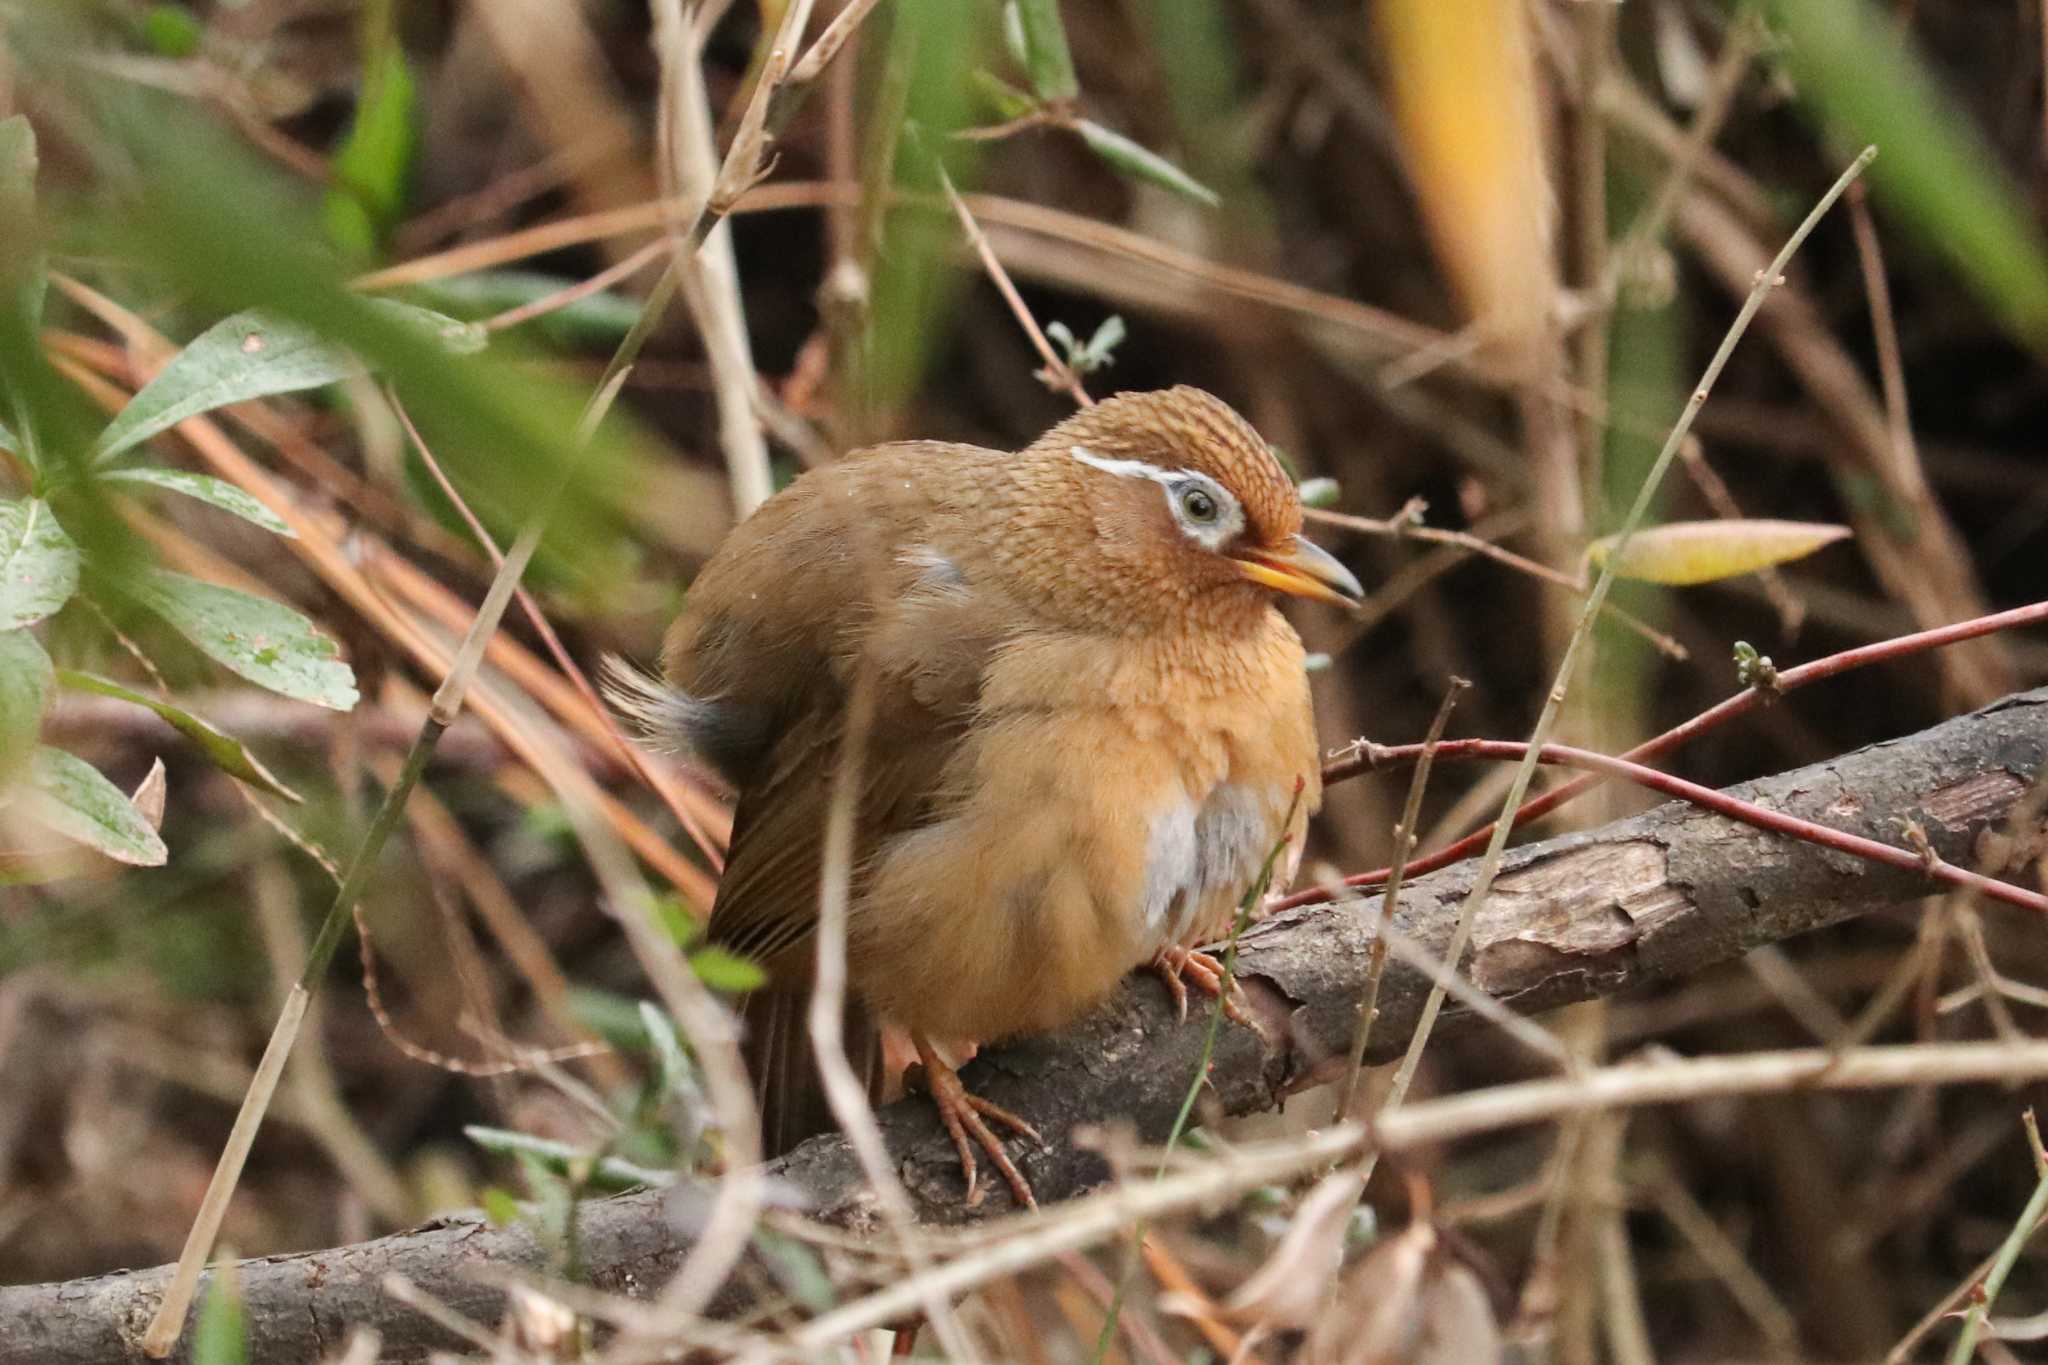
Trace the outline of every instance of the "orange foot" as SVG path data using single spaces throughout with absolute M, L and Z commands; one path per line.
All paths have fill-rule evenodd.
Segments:
M 1197 987 L 1213 998 L 1220 998 L 1227 1017 L 1249 1028 L 1263 1039 L 1267 1036 L 1264 1028 L 1244 1006 L 1245 995 L 1241 987 L 1233 978 L 1225 994 L 1225 976 L 1221 963 L 1208 953 L 1175 945 L 1160 948 L 1148 966 L 1160 975 L 1175 1003 L 1180 1019 L 1185 1020 L 1188 1012 L 1187 980 L 1192 980 Z
M 966 1202 L 969 1207 L 978 1206 L 984 1196 L 978 1184 L 978 1169 L 969 1136 L 988 1154 L 1022 1207 L 1038 1209 L 1031 1187 L 1004 1149 L 1001 1141 L 982 1119 L 985 1115 L 1042 1147 L 1046 1145 L 1038 1131 L 1018 1115 L 968 1092 L 954 1067 L 942 1060 L 922 1033 L 913 1033 L 911 1037 L 923 1066 L 933 1100 L 958 1152 L 966 1183 Z

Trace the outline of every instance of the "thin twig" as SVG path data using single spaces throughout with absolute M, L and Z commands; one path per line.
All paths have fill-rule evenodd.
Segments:
M 1596 580 L 1570 638 L 1491 838 L 1460 912 L 1445 959 L 1452 971 L 1457 970 L 1471 937 L 1479 906 L 1487 900 L 1515 817 L 1537 768 L 1537 757 L 1557 719 L 1576 668 L 1577 659 L 1614 581 L 1616 566 L 1625 560 L 1627 549 L 1679 447 L 1733 351 L 1795 251 L 1837 198 L 1877 154 L 1873 146 L 1857 157 L 1809 213 L 1758 279 L 1715 353 L 1646 477 L 1617 535 L 1614 548 Z M 1433 986 L 1424 1004 L 1408 1050 L 1398 1068 L 1382 1113 L 1400 1106 L 1410 1085 L 1447 994 L 1441 986 Z
M 1636 762 L 1661 756 L 1722 725 L 1803 686 L 1874 664 L 1888 662 L 1992 633 L 2048 622 L 2048 600 L 1851 649 L 1777 673 L 1770 682 L 1750 687 L 1656 737 L 1634 747 L 1618 757 Z M 1590 776 L 1576 779 L 1519 807 L 1513 820 L 1516 826 L 1528 823 L 1591 789 L 1601 779 Z M 1411 876 L 1445 867 L 1468 856 L 1496 831 L 1491 824 L 1415 862 L 1408 868 Z M 1361 748 L 1326 766 L 1322 777 L 1326 787 L 1359 775 L 1375 766 Z M 1276 902 L 1275 911 L 1310 904 L 1326 897 L 1321 888 L 1311 888 Z M 1384 884 L 1390 869 L 1383 868 L 1345 878 L 1342 885 L 1355 888 Z M 1398 751 L 1380 750 L 1383 755 L 1416 756 L 1412 747 Z
M 1424 750 L 1410 782 L 1402 814 L 1394 832 L 1393 870 L 1382 898 L 1376 924 L 1365 991 L 1358 1008 L 1349 1061 L 1336 1111 L 1340 1116 L 1351 1116 L 1372 1030 L 1378 1016 L 1378 996 L 1388 954 L 1388 940 L 1407 861 L 1414 849 L 1422 799 L 1437 747 L 1460 694 L 1470 686 L 1468 680 L 1453 677 L 1442 699 L 1424 740 Z
M 1434 751 L 1438 761 L 1482 758 L 1566 766 L 1615 777 L 1767 831 L 1797 838 L 1901 870 L 1918 872 L 1952 886 L 1967 888 L 1991 898 L 2048 915 L 2048 896 L 1935 858 L 1917 850 L 1896 847 L 1787 814 L 1622 758 L 1552 742 L 1533 747 L 1522 741 L 1462 739 L 1439 742 Z M 1328 894 L 1318 890 L 1310 903 Z
M 1093 400 L 1072 368 L 1057 355 L 990 246 L 969 208 L 954 186 L 942 163 L 934 156 L 933 160 L 943 189 L 964 231 L 991 279 L 1044 362 L 1039 378 L 1049 387 L 1066 391 L 1081 408 L 1093 406 Z
M 1569 1114 L 1614 1108 L 1691 1102 L 1718 1096 L 1809 1090 L 1856 1090 L 1933 1084 L 2022 1082 L 2048 1076 L 2048 1041 L 2019 1046 L 1981 1043 L 1923 1044 L 1858 1050 L 1839 1062 L 1821 1048 L 1677 1060 L 1594 1069 L 1578 1077 L 1518 1083 L 1415 1104 L 1382 1116 L 1372 1128 L 1348 1122 L 1277 1142 L 1243 1145 L 1209 1162 L 1147 1182 L 1124 1183 L 1036 1217 L 1028 1225 L 1016 1219 L 1008 1236 L 987 1238 L 959 1258 L 934 1267 L 925 1286 L 901 1280 L 817 1316 L 793 1332 L 790 1345 L 798 1352 L 818 1352 L 860 1330 L 889 1323 L 914 1310 L 927 1291 L 955 1294 L 1119 1235 L 1133 1222 L 1206 1206 L 1346 1160 L 1375 1140 L 1385 1151 L 1408 1150 L 1496 1130 L 1545 1122 Z
M 1514 552 L 1470 532 L 1423 525 L 1420 521 L 1420 499 L 1413 499 L 1403 509 L 1384 519 L 1365 518 L 1319 508 L 1304 508 L 1305 519 L 1399 540 L 1410 539 L 1457 547 L 1498 562 L 1583 597 L 1588 585 L 1578 578 Z M 1641 636 L 1669 658 L 1682 662 L 1690 658 L 1689 651 L 1672 637 L 1620 607 L 1608 603 L 1602 612 Z

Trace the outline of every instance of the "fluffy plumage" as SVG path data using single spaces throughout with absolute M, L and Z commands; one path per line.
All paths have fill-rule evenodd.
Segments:
M 851 688 L 860 669 L 874 669 L 878 700 L 858 804 L 857 865 L 849 917 L 849 976 L 857 995 L 878 1017 L 922 1035 L 983 1039 L 1058 1027 L 1092 1006 L 1174 935 L 1214 933 L 1283 832 L 1297 835 L 1319 802 L 1318 757 L 1300 641 L 1241 559 L 1295 550 L 1301 511 L 1292 485 L 1260 437 L 1220 400 L 1187 388 L 1115 397 L 1064 422 L 1016 455 L 933 441 L 882 445 L 806 474 L 737 529 L 693 585 L 665 649 L 668 691 L 638 692 L 632 710 L 709 760 L 739 792 L 731 853 L 710 926 L 711 939 L 763 961 L 780 987 L 807 981 L 824 821 Z M 1357 586 L 1329 560 L 1322 580 Z M 1285 828 L 1297 781 L 1306 786 L 1289 830 Z

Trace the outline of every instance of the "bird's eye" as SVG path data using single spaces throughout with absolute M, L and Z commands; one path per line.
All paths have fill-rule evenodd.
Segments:
M 1191 487 L 1180 493 L 1180 508 L 1189 521 L 1199 524 L 1207 524 L 1215 521 L 1219 513 L 1219 507 L 1213 495 L 1200 487 Z

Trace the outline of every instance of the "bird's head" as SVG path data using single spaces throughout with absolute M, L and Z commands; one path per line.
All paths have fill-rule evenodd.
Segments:
M 1166 390 L 1120 394 L 1072 416 L 1034 443 L 1032 451 L 1052 461 L 1069 461 L 1104 550 L 1140 588 L 1149 585 L 1184 596 L 1248 586 L 1350 607 L 1364 595 L 1360 583 L 1339 561 L 1301 535 L 1302 513 L 1297 489 L 1266 442 L 1230 407 L 1205 391 L 1183 386 Z

